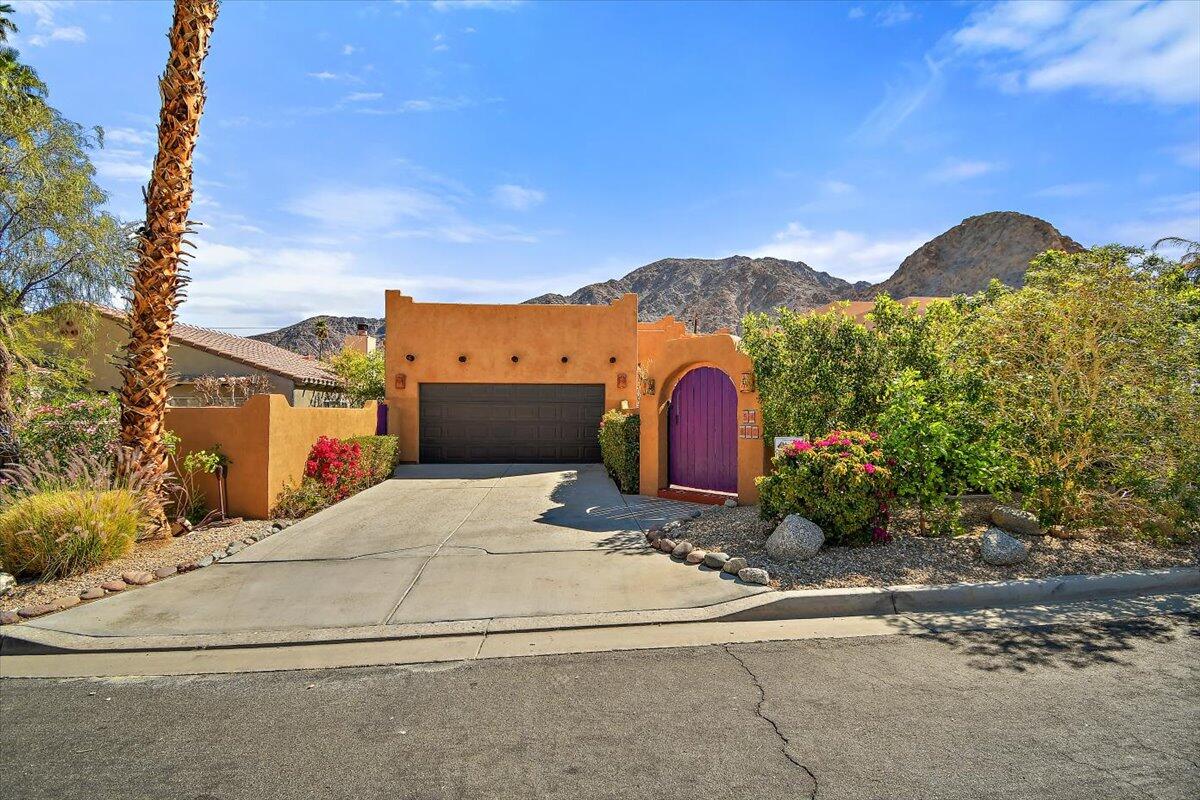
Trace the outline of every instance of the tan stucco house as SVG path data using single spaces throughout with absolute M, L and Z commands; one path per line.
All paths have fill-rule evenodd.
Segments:
M 222 332 L 176 322 L 172 328 L 170 354 L 174 384 L 171 390 L 170 403 L 175 406 L 195 405 L 197 401 L 194 389 L 196 379 L 202 376 L 229 377 L 263 376 L 270 382 L 271 392 L 282 395 L 294 406 L 334 406 L 343 404 L 338 377 L 326 364 L 267 343 Z M 122 382 L 115 358 L 129 338 L 126 317 L 123 312 L 103 306 L 90 306 L 95 313 L 94 332 L 78 339 L 77 352 L 84 360 L 91 373 L 90 387 L 96 391 L 115 392 Z M 67 320 L 60 331 L 66 337 L 78 336 L 79 326 Z
M 727 331 L 700 335 L 688 333 L 685 324 L 669 316 L 656 322 L 638 323 L 637 295 L 629 293 L 608 305 L 492 305 L 419 303 L 397 291 L 386 292 L 386 397 L 390 432 L 399 435 L 403 460 L 410 462 L 599 462 L 597 431 L 601 415 L 608 409 L 624 409 L 640 415 L 640 491 L 644 494 L 701 493 L 709 498 L 735 497 L 744 503 L 757 502 L 756 478 L 764 473 L 766 458 L 752 364 Z

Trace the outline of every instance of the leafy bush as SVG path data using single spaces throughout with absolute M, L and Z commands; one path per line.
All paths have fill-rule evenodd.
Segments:
M 360 449 L 360 463 L 365 471 L 363 488 L 378 483 L 391 477 L 400 460 L 399 437 L 394 435 L 352 437 L 345 442 L 358 445 Z
M 814 442 L 803 440 L 781 447 L 773 458 L 773 474 L 756 479 L 760 493 L 761 515 L 768 519 L 778 519 L 792 513 L 800 514 L 821 526 L 830 544 L 861 544 L 870 541 L 886 541 L 890 538 L 887 530 L 892 477 L 890 469 L 885 465 L 878 434 L 853 431 L 834 431 Z
M 127 490 L 92 491 L 68 490 L 29 495 L 17 501 L 0 514 L 0 559 L 5 569 L 15 575 L 39 578 L 54 578 L 77 574 L 125 554 L 131 550 L 138 536 L 144 515 L 142 498 L 138 493 Z
M 966 400 L 963 391 L 940 391 L 930 382 L 919 378 L 914 370 L 906 370 L 892 382 L 878 420 L 882 435 L 882 448 L 892 466 L 895 493 L 899 501 L 914 504 L 918 510 L 921 534 L 951 534 L 961 531 L 960 504 L 950 497 L 971 489 L 991 491 L 1004 486 L 1010 475 L 994 431 L 986 430 L 979 420 L 976 406 Z
M 979 376 L 988 398 L 990 423 L 1017 464 L 1026 505 L 1045 523 L 1095 523 L 1138 528 L 1179 528 L 1196 523 L 1188 517 L 1200 502 L 1195 469 L 1200 442 L 1200 333 L 1196 326 L 1197 288 L 1179 277 L 1179 269 L 1134 250 L 1112 246 L 1071 254 L 1051 250 L 1033 259 L 1022 290 L 1003 293 L 974 313 L 955 354 L 959 370 Z
M 334 501 L 327 487 L 313 478 L 304 477 L 298 486 L 285 485 L 277 499 L 275 507 L 272 512 L 275 517 L 289 519 L 300 519 L 311 515 L 333 504 Z
M 115 450 L 119 427 L 119 409 L 114 397 L 106 395 L 92 395 L 76 400 L 43 405 L 34 409 L 33 414 L 19 427 L 18 436 L 22 451 L 39 460 L 48 460 L 64 463 L 74 456 L 82 455 L 111 463 Z
M 356 443 L 346 442 L 331 437 L 321 436 L 312 447 L 306 463 L 305 473 L 306 477 L 313 478 L 328 490 L 334 502 L 339 501 L 355 491 L 357 486 L 363 481 L 367 473 L 361 462 L 361 446 Z
M 637 493 L 639 488 L 640 417 L 635 414 L 628 414 L 618 410 L 609 410 L 602 417 L 599 432 L 599 437 L 602 459 L 608 473 L 623 493 Z

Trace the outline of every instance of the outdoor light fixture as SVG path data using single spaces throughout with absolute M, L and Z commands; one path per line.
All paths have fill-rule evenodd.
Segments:
M 645 394 L 650 395 L 655 395 L 655 378 L 651 377 L 646 379 L 645 384 Z
M 627 374 L 622 372 L 617 374 L 617 388 L 622 389 L 626 387 L 627 383 Z
M 464 355 L 460 355 L 458 358 L 459 363 L 466 363 L 467 361 L 467 357 L 464 353 Z
M 753 373 L 741 373 L 741 392 L 754 392 L 754 380 Z
M 415 359 L 415 355 L 411 353 L 407 354 L 406 353 L 405 359 L 409 362 L 413 362 Z
M 404 390 L 406 387 L 406 375 L 402 373 L 396 375 L 394 383 L 396 390 Z
M 514 364 L 519 362 L 519 357 L 518 355 L 515 355 L 511 356 L 511 360 Z
M 610 356 L 609 361 L 610 364 L 615 364 L 617 360 L 616 356 Z
M 560 360 L 561 360 L 561 363 L 565 363 L 564 364 L 569 362 L 569 357 L 565 355 L 563 355 Z

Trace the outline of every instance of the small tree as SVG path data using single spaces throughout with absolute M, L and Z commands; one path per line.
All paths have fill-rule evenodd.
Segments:
M 344 384 L 343 392 L 352 403 L 360 406 L 370 401 L 384 401 L 385 395 L 384 350 L 376 350 L 368 354 L 346 349 L 332 358 L 330 363 Z
M 116 218 L 102 210 L 108 196 L 96 185 L 89 152 L 103 144 L 101 131 L 88 132 L 66 119 L 43 101 L 40 90 L 29 90 L 30 73 L 23 73 L 12 49 L 6 50 L 3 80 L 9 85 L 0 94 L 0 462 L 14 458 L 15 400 L 26 402 L 48 388 L 73 383 L 78 377 L 62 354 L 67 343 L 57 336 L 58 322 L 50 311 L 63 304 L 85 301 L 109 302 L 117 289 L 124 285 L 129 253 L 129 232 Z M 75 322 L 86 322 L 88 317 L 71 308 Z M 20 82 L 26 90 L 11 88 Z
M 974 312 L 955 356 L 960 371 L 979 376 L 991 401 L 991 424 L 1002 434 L 1002 443 L 1017 461 L 1028 506 L 1045 522 L 1104 521 L 1136 524 L 1177 523 L 1196 507 L 1200 493 L 1195 472 L 1200 465 L 1200 341 L 1189 294 L 1178 282 L 1178 269 L 1129 248 L 1110 246 L 1072 254 L 1051 250 L 1033 259 L 1023 290 L 1000 295 Z

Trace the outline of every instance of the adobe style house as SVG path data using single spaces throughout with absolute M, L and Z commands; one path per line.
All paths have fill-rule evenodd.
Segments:
M 653 495 L 673 487 L 757 502 L 754 479 L 764 473 L 766 459 L 752 365 L 728 331 L 694 336 L 672 316 L 651 323 L 638 323 L 636 294 L 628 294 L 606 306 L 564 305 L 486 305 L 419 303 L 397 291 L 386 292 L 385 368 L 389 431 L 400 436 L 402 459 L 409 462 L 508 463 L 600 461 L 597 429 L 604 410 L 621 408 L 640 415 L 640 492 Z
M 335 373 L 325 364 L 270 344 L 218 331 L 175 322 L 171 334 L 170 358 L 175 381 L 170 394 L 171 406 L 196 405 L 195 380 L 203 375 L 221 378 L 263 376 L 271 383 L 271 392 L 283 395 L 293 407 L 341 405 L 340 382 Z M 111 308 L 92 305 L 91 309 L 96 312 L 94 335 L 79 340 L 76 352 L 84 359 L 91 374 L 90 388 L 102 392 L 115 392 L 122 381 L 114 358 L 129 340 L 125 313 Z M 67 336 L 78 335 L 78 326 L 68 321 L 60 332 Z

